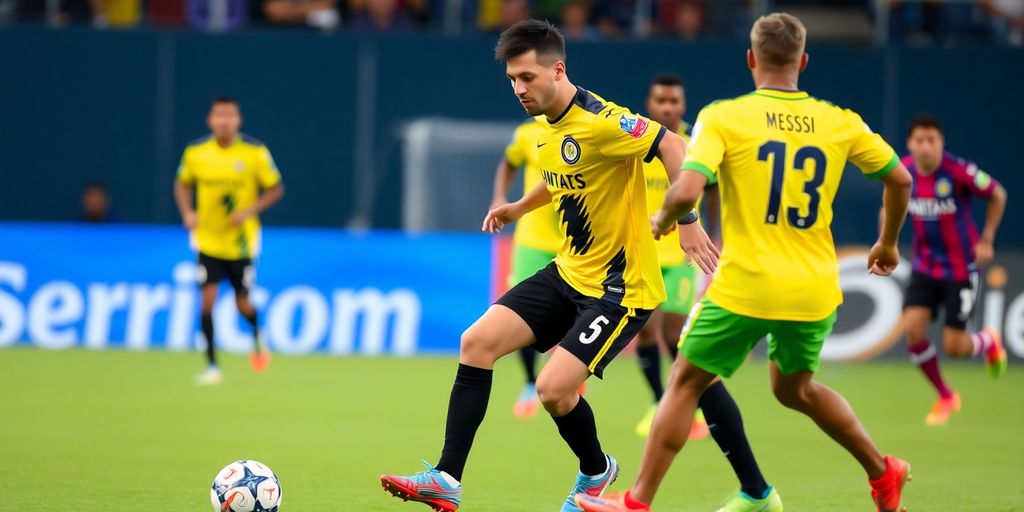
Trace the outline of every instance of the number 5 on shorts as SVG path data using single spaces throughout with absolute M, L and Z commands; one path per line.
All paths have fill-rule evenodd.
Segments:
M 600 335 L 604 326 L 607 326 L 610 322 L 605 316 L 601 315 L 594 319 L 589 327 L 592 331 L 589 333 L 581 333 L 578 340 L 583 344 L 589 344 L 594 342 Z

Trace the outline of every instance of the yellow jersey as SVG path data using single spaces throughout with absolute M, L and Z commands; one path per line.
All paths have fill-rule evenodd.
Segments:
M 858 114 L 812 97 L 805 92 L 760 89 L 744 96 L 710 104 L 699 114 L 683 169 L 719 178 L 724 247 L 716 274 L 706 296 L 717 305 L 737 314 L 764 319 L 796 321 L 818 321 L 831 315 L 842 301 L 836 251 L 830 227 L 833 216 L 832 204 L 847 162 L 854 164 L 869 178 L 882 178 L 899 163 L 894 149 L 868 127 Z
M 202 253 L 215 258 L 234 260 L 254 257 L 259 253 L 260 223 L 257 216 L 251 216 L 240 226 L 234 226 L 230 220 L 231 213 L 250 207 L 256 202 L 260 190 L 272 187 L 281 181 L 280 174 L 269 151 L 263 143 L 246 135 L 239 135 L 229 147 L 222 148 L 211 135 L 188 144 L 183 154 L 177 177 L 181 183 L 196 186 L 196 206 L 198 225 L 192 234 L 194 243 Z
M 546 128 L 547 123 L 542 115 L 522 123 L 515 131 L 512 139 L 505 151 L 505 159 L 514 167 L 523 167 L 524 193 L 528 193 L 543 181 L 539 160 L 539 154 L 536 144 L 540 135 Z M 551 203 L 529 213 L 517 221 L 514 233 L 514 240 L 516 244 L 551 253 L 555 253 L 561 247 L 563 236 L 558 227 L 558 215 Z
M 558 214 L 564 238 L 555 260 L 560 276 L 582 295 L 608 300 L 628 308 L 655 309 L 666 297 L 653 236 L 650 231 L 646 200 L 646 189 L 642 162 L 654 159 L 665 130 L 662 126 L 603 99 L 579 87 L 576 96 L 563 113 L 551 122 L 537 142 L 542 173 Z

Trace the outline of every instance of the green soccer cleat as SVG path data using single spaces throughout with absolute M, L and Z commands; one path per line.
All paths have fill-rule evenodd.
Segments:
M 635 430 L 637 436 L 643 438 L 648 437 L 650 429 L 651 429 L 658 405 L 655 403 L 650 406 L 641 421 L 636 425 Z
M 755 499 L 747 495 L 741 491 L 725 503 L 717 512 L 783 512 L 783 505 L 779 494 L 775 488 L 770 485 L 767 497 L 763 499 Z

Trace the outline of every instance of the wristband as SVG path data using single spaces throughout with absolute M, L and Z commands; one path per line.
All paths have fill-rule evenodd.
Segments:
M 697 222 L 699 218 L 696 210 L 691 210 L 691 211 L 676 221 L 680 225 L 688 225 Z

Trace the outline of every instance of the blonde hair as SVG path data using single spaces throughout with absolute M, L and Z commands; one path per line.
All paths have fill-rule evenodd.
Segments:
M 771 67 L 785 67 L 798 64 L 804 52 L 806 41 L 806 28 L 798 18 L 789 14 L 777 12 L 765 15 L 756 20 L 750 33 L 751 47 L 758 62 Z

